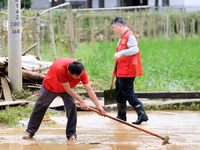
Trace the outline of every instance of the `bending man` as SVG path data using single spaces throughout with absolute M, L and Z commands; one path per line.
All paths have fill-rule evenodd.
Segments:
M 41 88 L 35 105 L 31 115 L 25 135 L 24 134 L 23 139 L 30 139 L 34 136 L 40 125 L 47 109 L 53 100 L 58 96 L 60 96 L 63 100 L 66 111 L 66 114 L 68 119 L 66 129 L 66 136 L 68 140 L 76 140 L 77 135 L 76 135 L 77 113 L 75 101 L 76 100 L 80 102 L 81 108 L 87 110 L 88 106 L 86 102 L 79 96 L 76 93 L 72 88 L 76 86 L 80 81 L 82 82 L 90 98 L 96 106 L 97 108 L 100 112 L 99 114 L 105 113 L 98 100 L 95 93 L 94 92 L 88 82 L 88 78 L 86 72 L 82 63 L 77 61 L 72 60 L 67 58 L 59 58 L 54 62 L 46 75 Z

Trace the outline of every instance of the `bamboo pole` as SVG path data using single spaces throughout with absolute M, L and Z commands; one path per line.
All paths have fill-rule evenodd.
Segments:
M 195 38 L 195 19 L 192 19 L 191 26 L 191 37 L 194 38 Z
M 23 52 L 22 51 L 22 56 L 23 56 L 27 53 L 32 49 L 36 47 L 34 46 L 37 46 L 37 43 L 36 43 L 33 45 Z
M 66 3 L 53 7 L 50 8 L 41 12 L 40 15 L 41 15 L 52 10 L 62 7 L 69 5 L 71 4 L 69 3 Z
M 168 39 L 169 35 L 169 14 L 167 10 L 166 23 L 166 39 Z
M 49 11 L 48 14 L 49 19 L 51 22 L 49 23 L 49 27 L 50 37 L 52 50 L 52 54 L 55 59 L 56 55 L 56 51 L 55 46 L 54 33 L 52 22 L 52 20 L 51 11 Z
M 179 29 L 179 22 L 177 18 L 176 19 L 176 27 L 177 37 L 178 40 L 179 36 L 179 32 L 180 34 Z
M 37 44 L 36 48 L 35 46 L 36 50 L 35 48 L 35 53 L 38 58 L 40 58 L 40 17 L 39 13 L 37 13 L 36 18 L 36 30 L 35 37 L 35 41 Z
M 123 10 L 130 9 L 128 10 L 133 9 L 146 9 L 151 7 L 149 6 L 130 6 L 128 7 L 117 7 L 103 8 L 94 8 L 80 9 L 72 9 L 76 12 L 81 11 L 88 11 L 92 10 L 95 11 L 95 10 L 99 11 L 103 10 L 101 11 L 110 10 L 108 11 L 113 10 Z
M 141 25 L 142 27 L 142 22 L 141 9 L 139 9 L 139 36 L 141 39 L 142 35 L 142 30 Z
M 59 20 L 58 15 L 56 10 L 57 25 L 58 29 L 59 40 L 60 46 L 60 51 L 62 57 L 63 55 L 63 51 L 62 47 L 61 34 Z
M 70 49 L 72 54 L 72 58 L 74 58 L 74 49 L 73 40 L 72 37 L 73 39 L 72 35 L 72 31 L 70 23 L 71 22 L 70 19 L 71 21 L 70 16 L 70 12 L 69 8 L 66 7 L 66 11 L 68 23 L 68 30 L 69 40 L 68 41 L 70 45 Z
M 156 38 L 156 17 L 157 16 L 153 15 L 153 36 L 155 40 Z
M 200 37 L 200 17 L 198 20 L 198 37 Z
M 134 19 L 134 31 L 135 35 L 139 34 L 137 32 L 138 27 L 137 29 L 137 10 L 135 8 L 134 13 L 135 15 L 136 13 L 136 15 Z
M 65 34 L 68 35 L 66 40 L 67 40 L 68 53 L 70 58 L 72 58 L 71 47 L 70 42 L 70 38 L 68 34 L 69 33 L 68 30 L 68 20 L 65 20 Z
M 74 52 L 74 38 L 75 40 L 74 35 L 74 27 L 73 14 L 71 9 L 69 9 L 70 11 L 69 10 L 70 15 L 70 19 L 71 33 L 72 38 L 71 41 L 72 39 L 73 50 Z
M 144 37 L 143 36 L 144 30 L 144 18 L 141 10 L 141 37 L 140 38 Z
M 95 34 L 94 30 L 95 26 L 95 21 L 93 17 L 91 20 L 91 44 L 94 45 L 95 39 Z
M 78 22 L 77 20 L 77 29 L 76 27 L 77 34 L 77 39 L 76 37 L 77 42 L 80 42 L 80 30 L 81 26 L 80 25 L 82 20 L 81 18 Z
M 105 19 L 104 30 L 104 41 L 107 41 L 108 39 L 108 19 Z

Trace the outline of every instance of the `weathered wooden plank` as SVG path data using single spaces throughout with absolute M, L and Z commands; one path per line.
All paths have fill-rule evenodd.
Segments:
M 13 101 L 10 90 L 8 83 L 5 77 L 1 77 L 1 83 L 3 90 L 3 94 L 6 102 L 7 101 Z
M 200 92 L 193 91 L 177 92 L 170 92 L 164 91 L 162 92 L 135 92 L 135 94 L 136 94 L 138 98 L 145 98 L 154 99 L 161 98 L 178 99 L 191 99 L 200 98 Z M 104 92 L 102 91 L 95 91 L 95 92 L 98 98 L 99 97 L 104 97 Z M 87 93 L 88 92 L 79 92 L 77 93 L 81 96 L 85 95 L 83 96 L 88 96 Z
M 21 105 L 29 103 L 29 101 L 7 101 L 3 102 L 0 102 L 0 106 L 7 106 L 16 105 L 23 104 Z
M 138 97 L 139 98 L 151 98 L 149 99 L 153 98 L 151 99 L 162 98 L 177 99 L 189 99 L 200 98 L 200 92 L 190 91 L 192 92 L 136 92 L 136 94 Z

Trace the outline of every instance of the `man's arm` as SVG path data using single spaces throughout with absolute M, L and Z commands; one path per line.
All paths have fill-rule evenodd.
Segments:
M 71 88 L 69 82 L 65 83 L 62 83 L 63 86 L 68 94 L 78 101 L 80 102 L 81 108 L 87 110 L 88 109 L 88 105 L 87 104 L 81 97 L 77 95 L 75 91 L 72 89 Z
M 83 84 L 85 89 L 86 90 L 88 95 L 93 102 L 96 106 L 98 110 L 102 113 L 105 113 L 104 109 L 102 108 L 100 103 L 99 100 L 98 100 L 96 95 L 92 89 L 89 83 L 87 84 Z

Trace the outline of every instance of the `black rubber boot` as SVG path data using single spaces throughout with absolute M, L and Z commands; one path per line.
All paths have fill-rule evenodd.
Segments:
M 127 120 L 126 115 L 127 107 L 126 103 L 117 103 L 118 109 L 118 114 L 116 118 L 126 121 Z
M 138 125 L 145 121 L 145 122 L 148 121 L 148 116 L 147 116 L 143 106 L 142 102 L 140 102 L 140 104 L 132 107 L 135 109 L 135 110 L 138 116 L 138 119 L 134 122 L 131 123 L 133 124 L 137 124 Z

